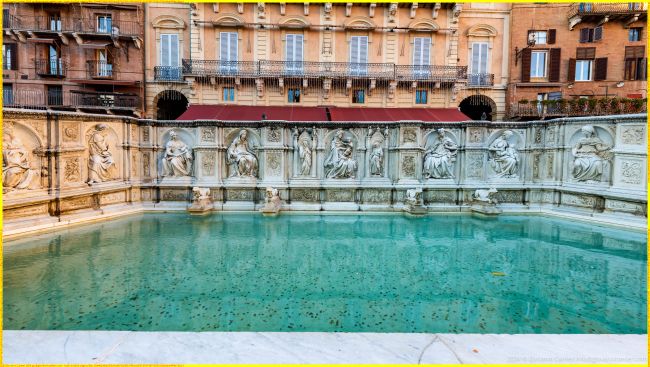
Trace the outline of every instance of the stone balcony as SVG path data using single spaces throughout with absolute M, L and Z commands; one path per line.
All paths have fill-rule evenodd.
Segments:
M 632 22 L 647 18 L 647 3 L 575 3 L 571 5 L 567 15 L 570 31 L 578 24 L 582 22 L 594 22 L 599 24 L 603 24 L 609 21 L 621 21 L 627 28 Z
M 155 67 L 155 80 L 179 80 L 183 77 L 206 77 L 210 78 L 221 77 L 254 78 L 317 78 L 340 79 L 368 79 L 402 81 L 424 81 L 444 83 L 456 83 L 467 79 L 467 66 L 417 65 L 398 65 L 390 63 L 359 63 L 337 62 L 314 62 L 310 61 L 298 62 L 260 60 L 256 61 L 230 61 L 208 60 L 194 60 L 184 59 L 181 68 L 167 67 Z

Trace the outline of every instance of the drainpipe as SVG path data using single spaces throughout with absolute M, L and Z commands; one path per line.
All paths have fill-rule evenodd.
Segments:
M 143 24 L 144 32 L 142 46 L 142 66 L 143 70 L 142 91 L 141 93 L 142 97 L 142 109 L 143 113 L 141 117 L 146 119 L 147 115 L 146 105 L 147 103 L 146 88 L 147 68 L 146 70 L 147 60 L 147 52 L 148 28 L 148 3 L 143 3 L 144 11 L 143 15 L 144 19 Z

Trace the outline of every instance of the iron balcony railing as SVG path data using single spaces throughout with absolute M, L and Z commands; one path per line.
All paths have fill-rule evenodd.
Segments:
M 143 25 L 139 22 L 135 21 L 119 20 L 110 19 L 101 21 L 97 18 L 73 18 L 73 29 L 75 32 L 96 34 L 103 35 L 109 35 L 113 37 L 124 36 L 137 36 L 142 35 L 143 29 Z
M 568 12 L 568 17 L 571 18 L 575 16 L 593 15 L 622 14 L 636 14 L 644 12 L 647 12 L 647 3 L 638 2 L 640 3 L 572 3 Z
M 178 81 L 182 80 L 182 67 L 176 66 L 155 66 L 154 69 L 154 80 L 161 81 Z
M 68 64 L 66 60 L 37 59 L 35 63 L 36 74 L 43 76 L 56 77 L 62 78 L 66 76 L 68 68 Z
M 114 37 L 125 36 L 141 36 L 143 27 L 141 23 L 136 21 L 114 20 L 107 18 L 102 18 L 101 22 L 98 18 L 63 17 L 41 16 L 33 16 L 20 18 L 12 15 L 8 17 L 3 18 L 3 29 L 9 29 L 27 31 L 52 32 L 75 32 Z
M 16 90 L 3 90 L 3 107 L 20 108 L 40 109 L 61 107 L 62 108 L 86 108 L 113 109 L 132 110 L 139 109 L 141 105 L 140 96 L 127 94 L 80 91 L 73 91 L 51 90 L 46 91 L 40 90 L 18 89 Z
M 472 74 L 468 74 L 467 78 L 468 82 L 468 86 L 476 88 L 479 87 L 492 87 L 494 84 L 494 74 L 484 73 L 474 73 Z
M 257 61 L 230 61 L 208 60 L 195 60 L 183 59 L 182 64 L 182 73 L 187 76 L 204 77 L 313 77 L 336 78 L 370 78 L 400 80 L 424 80 L 429 81 L 452 82 L 467 78 L 467 67 L 463 66 L 397 65 L 390 63 L 357 63 L 335 62 L 315 62 L 305 61 L 301 62 L 261 60 Z
M 531 103 L 515 103 L 510 105 L 508 116 L 512 118 L 538 118 L 561 117 L 590 116 L 598 116 L 620 114 L 642 113 L 647 111 L 647 105 L 645 101 L 630 99 L 610 99 L 603 103 L 599 99 L 597 102 L 593 101 L 585 100 L 566 102 L 562 103 L 553 101 L 543 101 L 546 103 L 541 103 L 534 101 Z
M 95 79 L 114 79 L 115 75 L 114 65 L 106 61 L 100 60 L 88 60 L 86 63 L 86 69 L 88 78 Z
M 22 26 L 22 20 L 16 16 L 12 14 L 6 14 L 6 12 L 3 16 L 3 29 L 7 30 L 20 29 Z

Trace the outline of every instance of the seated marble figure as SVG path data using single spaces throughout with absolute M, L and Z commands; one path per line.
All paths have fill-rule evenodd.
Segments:
M 227 155 L 226 157 L 227 163 L 230 167 L 230 177 L 256 177 L 258 172 L 258 157 L 250 150 L 248 139 L 248 134 L 246 130 L 241 130 L 238 135 L 233 141 L 227 150 Z
M 358 166 L 357 161 L 352 158 L 353 149 L 351 139 L 344 139 L 344 133 L 341 129 L 332 140 L 329 153 L 324 163 L 325 173 L 326 178 L 355 178 Z

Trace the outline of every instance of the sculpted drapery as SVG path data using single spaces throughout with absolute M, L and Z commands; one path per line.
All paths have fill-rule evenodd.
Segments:
M 340 129 L 330 143 L 330 151 L 324 163 L 325 173 L 326 178 L 354 178 L 358 167 L 357 161 L 352 158 L 353 148 L 350 140 L 344 138 L 344 132 Z
M 227 162 L 230 166 L 230 177 L 240 176 L 243 177 L 256 177 L 258 170 L 258 161 L 257 157 L 250 149 L 248 142 L 247 131 L 242 129 L 230 145 L 227 151 Z
M 438 140 L 425 150 L 423 169 L 423 174 L 425 178 L 441 179 L 454 177 L 453 169 L 456 158 L 458 147 L 449 137 L 446 137 L 444 129 L 438 129 Z
M 89 170 L 89 177 L 87 182 L 90 184 L 113 180 L 116 169 L 112 154 L 109 150 L 109 146 L 104 132 L 107 128 L 107 126 L 103 124 L 95 125 L 94 131 L 89 135 L 89 160 L 88 164 Z
M 574 157 L 572 172 L 574 178 L 579 181 L 601 181 L 604 170 L 609 163 L 609 151 L 611 147 L 603 142 L 597 135 L 593 126 L 587 125 L 580 130 L 585 136 L 576 143 L 572 149 L 572 153 Z
M 170 138 L 165 147 L 165 154 L 162 163 L 163 171 L 162 176 L 191 176 L 192 158 L 192 153 L 188 146 L 178 138 L 177 134 L 173 130 L 170 134 Z
M 38 170 L 34 166 L 30 159 L 30 154 L 19 138 L 14 135 L 13 127 L 8 127 L 4 129 L 3 144 L 3 191 L 6 192 L 14 190 L 27 189 L 33 189 L 37 188 L 39 184 L 38 180 L 39 174 Z
M 488 147 L 492 157 L 490 161 L 490 164 L 498 177 L 505 177 L 517 177 L 519 157 L 515 144 L 510 142 L 509 139 L 514 135 L 512 131 L 507 130 Z

